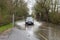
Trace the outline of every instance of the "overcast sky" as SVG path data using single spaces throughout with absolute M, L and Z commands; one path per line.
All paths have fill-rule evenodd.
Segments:
M 32 7 L 34 6 L 35 2 L 35 0 L 24 0 L 27 2 L 27 6 L 29 9 L 28 13 L 31 14 L 32 12 Z

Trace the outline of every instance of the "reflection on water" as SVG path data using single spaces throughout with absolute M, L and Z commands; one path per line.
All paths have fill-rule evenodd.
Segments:
M 34 34 L 33 27 L 35 26 L 28 26 L 27 25 L 26 30 L 30 35 L 33 35 Z
M 42 26 L 40 26 L 38 30 L 36 32 L 37 37 L 41 40 L 60 40 L 60 26 L 59 26 L 52 24 L 47 23 L 43 23 Z
M 35 37 L 35 34 L 37 38 L 41 40 L 60 40 L 60 26 L 49 23 L 41 22 L 40 23 L 36 21 L 34 21 L 34 26 L 29 26 L 25 27 L 24 23 L 25 25 L 24 20 L 23 22 L 19 22 L 15 23 L 20 27 L 17 28 L 23 29 L 27 29 L 25 30 L 29 33 L 27 34 L 34 35 Z

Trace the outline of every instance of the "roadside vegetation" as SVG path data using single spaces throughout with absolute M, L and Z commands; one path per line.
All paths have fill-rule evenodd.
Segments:
M 37 2 L 34 8 L 35 10 L 36 19 L 38 19 L 38 22 L 40 20 L 53 23 L 56 24 L 60 24 L 60 12 L 59 11 L 60 7 L 58 1 L 59 0 L 52 1 L 54 0 L 39 0 L 35 1 Z
M 15 21 L 20 20 L 24 19 L 22 18 L 25 17 L 27 15 L 28 15 L 27 9 L 28 11 L 27 4 L 23 1 L 25 0 L 18 0 L 20 1 L 16 0 L 15 1 L 11 0 L 0 0 L 0 31 L 2 31 L 6 29 L 11 28 L 13 26 L 9 23 L 12 23 L 13 15 L 13 13 L 15 17 Z
M 13 27 L 12 24 L 12 23 L 5 25 L 0 27 L 0 33 L 4 32 L 4 31 L 9 29 Z

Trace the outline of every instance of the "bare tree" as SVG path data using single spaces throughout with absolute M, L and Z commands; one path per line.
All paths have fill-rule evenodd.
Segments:
M 35 8 L 36 12 L 41 13 L 41 19 L 44 20 L 48 21 L 48 15 L 50 8 L 50 0 L 38 0 L 36 5 Z

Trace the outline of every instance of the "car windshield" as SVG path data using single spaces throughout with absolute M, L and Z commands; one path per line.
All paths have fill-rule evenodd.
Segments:
M 31 17 L 27 17 L 26 21 L 33 21 L 33 18 Z

